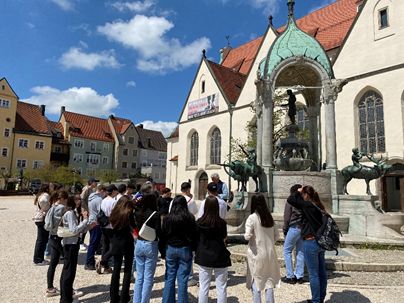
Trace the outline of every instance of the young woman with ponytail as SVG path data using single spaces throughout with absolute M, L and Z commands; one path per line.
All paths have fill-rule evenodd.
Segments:
M 317 230 L 322 226 L 322 211 L 325 211 L 325 208 L 321 201 L 317 192 L 310 186 L 304 186 L 288 198 L 288 203 L 298 209 L 301 209 L 303 217 L 301 234 L 303 239 L 304 253 L 305 262 L 309 272 L 309 276 L 312 299 L 306 301 L 309 303 L 320 303 L 324 302 L 326 296 L 327 280 L 327 276 L 325 262 L 325 252 L 317 243 L 315 237 Z

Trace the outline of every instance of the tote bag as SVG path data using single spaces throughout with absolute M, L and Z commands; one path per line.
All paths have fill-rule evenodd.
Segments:
M 139 236 L 144 239 L 148 241 L 154 241 L 156 238 L 156 233 L 155 229 L 149 226 L 147 226 L 147 222 L 151 219 L 156 212 L 157 211 L 154 211 L 145 222 L 139 232 Z

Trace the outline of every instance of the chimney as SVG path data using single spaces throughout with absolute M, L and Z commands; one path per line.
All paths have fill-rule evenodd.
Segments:
M 42 116 L 45 116 L 45 105 L 40 105 L 39 108 Z
M 222 64 L 223 62 L 224 61 L 231 50 L 232 48 L 229 46 L 227 46 L 221 49 L 220 50 L 220 60 L 219 64 Z
M 60 114 L 62 115 L 65 111 L 65 106 L 61 106 Z
M 143 124 L 140 124 L 136 127 L 143 129 Z
M 109 115 L 110 120 L 111 119 L 114 119 L 115 118 L 113 114 Z

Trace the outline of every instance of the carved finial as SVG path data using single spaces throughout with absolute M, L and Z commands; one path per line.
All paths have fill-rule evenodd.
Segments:
M 206 51 L 204 48 L 202 51 L 203 58 L 206 58 Z
M 273 17 L 271 14 L 268 19 L 269 21 L 269 25 L 272 26 L 273 26 Z
M 288 16 L 293 18 L 294 16 L 294 9 L 295 1 L 293 0 L 288 0 L 288 9 L 289 11 Z
M 226 35 L 225 37 L 227 41 L 227 45 L 229 48 L 230 44 L 230 35 Z

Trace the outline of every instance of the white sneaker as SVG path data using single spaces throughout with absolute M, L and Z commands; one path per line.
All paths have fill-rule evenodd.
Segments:
M 83 296 L 85 294 L 81 291 L 77 290 L 73 290 L 73 294 L 72 298 L 75 299 L 77 299 Z
M 87 251 L 87 247 L 83 244 L 80 244 L 80 251 L 84 251 L 82 252 Z

